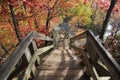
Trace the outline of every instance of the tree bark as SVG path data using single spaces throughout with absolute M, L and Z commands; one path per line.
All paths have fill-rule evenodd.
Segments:
M 10 12 L 12 13 L 10 13 L 12 18 L 15 30 L 16 34 L 17 37 L 19 42 L 21 41 L 20 33 L 19 32 L 18 27 L 18 23 L 14 13 L 13 6 L 11 4 L 11 0 L 8 0 L 9 4 Z
M 50 30 L 49 29 L 50 17 L 51 16 L 50 13 L 52 12 L 49 11 L 47 15 L 46 26 L 46 31 Z
M 51 18 L 52 20 L 52 15 L 51 15 L 54 11 L 54 9 L 57 4 L 59 0 L 56 0 L 54 3 L 54 5 L 52 7 L 53 10 L 52 11 L 50 10 L 48 11 L 46 23 L 46 31 L 49 31 L 50 23 Z
M 36 28 L 40 27 L 38 26 L 38 22 L 36 18 L 34 20 L 34 24 L 35 28 Z
M 98 37 L 102 40 L 103 40 L 106 29 L 110 18 L 112 12 L 115 5 L 117 1 L 118 0 L 111 0 L 111 3 L 107 13 L 104 21 L 102 27 L 101 34 L 100 32 L 100 37 Z

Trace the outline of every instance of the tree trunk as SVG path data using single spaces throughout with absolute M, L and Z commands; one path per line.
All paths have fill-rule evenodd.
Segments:
M 111 0 L 111 3 L 107 13 L 105 19 L 103 23 L 102 28 L 100 35 L 100 39 L 103 40 L 104 36 L 107 26 L 108 23 L 113 9 L 117 1 L 118 0 Z
M 49 31 L 50 23 L 51 18 L 52 20 L 52 15 L 51 15 L 54 11 L 55 6 L 56 6 L 59 0 L 56 0 L 53 5 L 52 8 L 53 10 L 52 11 L 50 10 L 48 11 L 46 23 L 46 31 Z
M 35 28 L 38 28 L 39 27 L 38 24 L 36 17 L 34 20 L 34 24 Z
M 46 31 L 50 31 L 49 30 L 50 18 L 51 15 L 49 14 L 52 12 L 49 11 L 47 15 L 46 26 Z
M 9 4 L 10 12 L 12 13 L 10 13 L 12 18 L 15 30 L 17 38 L 18 38 L 19 42 L 21 41 L 20 33 L 19 32 L 18 27 L 18 23 L 14 13 L 13 6 L 12 7 L 11 2 L 12 1 L 8 0 Z

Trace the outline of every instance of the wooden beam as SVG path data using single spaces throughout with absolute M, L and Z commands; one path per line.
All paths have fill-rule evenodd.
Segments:
M 26 38 L 22 40 L 13 53 L 13 54 L 10 55 L 3 65 L 0 71 L 0 79 L 5 80 L 7 80 L 9 76 L 14 69 L 16 65 L 22 57 L 25 52 L 26 48 L 28 48 L 28 47 L 33 40 L 34 38 L 38 38 L 44 40 L 52 41 L 52 39 L 42 34 L 39 34 L 34 32 L 30 32 L 26 37 Z
M 13 54 L 9 56 L 7 60 L 6 60 L 4 65 L 2 67 L 0 71 L 0 79 L 4 80 L 8 80 L 6 79 L 8 78 L 10 74 L 13 70 L 16 65 L 21 58 L 25 51 L 26 47 L 29 47 L 27 46 L 31 43 L 33 34 L 31 33 L 33 32 L 30 32 L 25 39 L 21 41 L 19 45 L 15 50 Z M 23 45 L 24 45 L 24 46 L 23 47 Z
M 40 33 L 34 32 L 34 38 L 37 38 L 41 40 L 52 41 L 53 41 L 53 39 L 49 37 L 45 36 L 45 35 Z
M 101 42 L 99 42 L 98 38 L 95 37 L 91 31 L 86 31 L 85 34 L 87 34 L 87 41 L 85 49 L 85 51 L 86 49 L 89 54 L 90 55 L 92 55 L 88 52 L 90 52 L 90 50 L 93 49 L 92 51 L 95 51 L 96 56 L 94 56 L 95 60 L 97 55 L 98 56 L 99 56 L 101 60 L 105 65 L 109 71 L 110 75 L 112 78 L 112 79 L 119 80 L 120 78 L 120 66 L 115 60 L 112 56 L 103 46 Z M 79 36 L 81 35 L 78 36 L 73 38 L 70 40 L 75 40 L 81 38 Z M 75 48 L 75 47 L 73 48 L 79 51 L 81 50 L 79 48 Z M 93 46 L 93 48 L 90 47 L 91 46 Z M 91 56 L 89 57 L 93 58 Z M 90 48 L 91 48 L 92 49 L 88 49 Z
M 86 38 L 86 31 L 84 31 L 84 32 L 77 35 L 71 38 L 70 40 L 76 40 Z
M 34 74 L 35 75 L 36 74 L 35 63 L 35 62 L 37 59 L 39 55 L 44 53 L 54 47 L 53 46 L 53 45 L 49 46 L 46 46 L 48 47 L 41 48 L 35 52 L 35 53 L 32 58 L 32 59 L 29 64 L 26 70 L 25 74 L 23 78 L 23 80 L 28 80 L 30 78 L 30 74 L 32 70 Z M 32 69 L 32 68 L 33 68 L 34 69 Z
M 87 55 L 88 53 L 83 49 L 73 46 L 71 46 L 72 48 L 80 52 L 81 53 L 81 57 L 83 62 L 86 66 L 87 74 L 88 76 L 92 76 L 94 80 L 97 80 L 98 79 L 96 75 L 93 70 L 93 66 L 89 60 L 88 56 Z
M 48 51 L 54 47 L 54 45 L 49 46 L 45 47 L 44 47 L 37 50 L 37 54 L 40 55 L 46 52 L 47 51 Z
M 32 58 L 31 53 L 28 47 L 27 47 L 25 51 L 25 56 L 27 60 L 28 64 L 30 62 L 31 58 Z
M 112 79 L 119 80 L 120 78 L 120 66 L 115 60 L 112 56 L 103 46 L 97 39 L 93 34 L 91 31 L 86 31 L 88 39 L 87 37 L 87 39 L 91 42 L 94 47 L 95 45 L 95 51 L 97 51 L 97 53 L 100 57 L 100 58 L 106 66 L 108 69 L 112 78 Z

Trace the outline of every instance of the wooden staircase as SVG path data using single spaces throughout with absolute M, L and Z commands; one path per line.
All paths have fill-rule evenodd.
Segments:
M 84 67 L 80 64 L 81 60 L 80 58 L 73 54 L 75 53 L 71 50 L 69 49 L 65 49 L 63 48 L 65 47 L 61 46 L 65 44 L 63 44 L 56 49 L 53 49 L 46 57 L 42 59 L 41 63 L 37 68 L 38 72 L 36 77 L 35 80 L 82 80 L 79 78 L 82 78 L 83 80 L 83 77 L 82 77 L 84 73 Z M 85 80 L 87 80 L 87 77 L 84 77 L 84 79 Z M 61 44 L 60 41 L 59 44 Z
M 84 70 L 85 72 L 84 66 L 83 66 L 81 58 L 78 56 L 74 54 L 76 54 L 74 50 L 72 49 L 70 49 L 69 42 L 63 35 L 64 35 L 63 33 L 59 33 L 58 35 L 57 31 L 55 34 L 57 34 L 57 36 L 54 35 L 56 42 L 55 42 L 56 44 L 53 49 L 53 50 L 48 53 L 47 56 L 46 56 L 41 59 L 41 63 L 40 64 L 37 68 L 37 72 L 38 70 L 36 77 L 35 75 L 35 80 L 88 80 L 90 79 L 86 76 L 88 75 L 85 75 Z M 62 34 L 62 38 L 61 36 Z
M 99 39 L 95 36 L 93 34 L 91 31 L 86 31 L 81 34 L 78 35 L 71 38 L 69 38 L 69 36 L 59 31 L 54 31 L 53 34 L 53 38 L 48 37 L 42 34 L 41 34 L 34 32 L 30 32 L 25 39 L 22 40 L 15 50 L 6 60 L 0 69 L 0 80 L 119 80 L 120 78 L 120 66 L 110 54 L 104 47 Z M 41 48 L 37 48 L 36 45 L 35 40 L 36 38 L 46 42 L 49 44 L 45 45 L 45 43 Z M 61 33 L 66 36 L 67 37 L 62 37 L 61 34 Z M 76 42 L 77 40 L 77 44 L 76 46 Z M 81 43 L 83 44 L 78 44 Z

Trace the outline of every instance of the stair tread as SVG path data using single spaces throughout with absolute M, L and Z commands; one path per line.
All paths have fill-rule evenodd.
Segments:
M 76 60 L 71 60 L 69 61 L 45 61 L 41 64 L 43 65 L 38 66 L 37 69 L 40 70 L 38 69 L 42 70 L 47 69 L 53 70 L 51 69 L 59 69 L 57 70 L 61 69 L 64 69 L 68 67 L 70 69 L 80 69 L 84 67 L 81 65 L 79 59 L 78 61 Z
M 36 77 L 36 79 L 34 80 L 80 80 L 80 77 Z
M 73 55 L 71 51 L 72 50 L 64 50 L 56 49 L 52 51 L 51 51 L 49 56 L 45 58 L 44 59 L 44 60 L 48 60 L 48 61 L 52 59 L 54 61 L 55 60 L 59 61 L 63 60 L 68 61 L 71 59 L 75 59 L 77 57 Z
M 79 79 L 83 74 L 84 73 L 83 66 L 82 67 L 80 63 L 81 61 L 77 56 L 73 55 L 71 50 L 65 50 L 67 49 L 62 50 L 58 49 L 54 49 L 54 50 L 50 52 L 50 55 L 42 59 L 41 63 L 37 68 L 38 72 L 36 77 L 37 79 L 35 80 L 79 80 Z
M 56 77 L 62 77 L 66 76 L 69 77 L 67 76 L 71 77 L 75 77 L 83 75 L 83 72 L 85 71 L 81 70 L 72 70 L 66 69 L 64 70 L 44 70 L 38 71 L 40 72 L 36 75 L 38 76 L 42 76 L 42 77 L 46 76 L 49 77 L 47 76 Z

